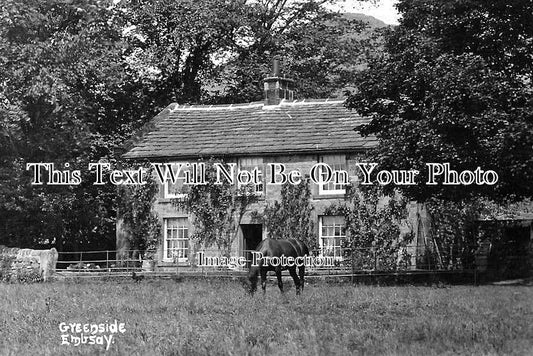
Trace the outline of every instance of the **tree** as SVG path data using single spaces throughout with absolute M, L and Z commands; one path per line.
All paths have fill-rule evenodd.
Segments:
M 123 26 L 110 1 L 29 1 L 9 0 L 4 2 L 0 18 L 0 84 L 1 162 L 0 207 L 2 243 L 22 246 L 56 246 L 60 251 L 68 249 L 112 249 L 114 245 L 115 203 L 116 193 L 113 185 L 93 186 L 93 174 L 87 172 L 88 163 L 106 159 L 114 162 L 114 149 L 130 131 L 152 115 L 153 105 L 146 102 L 144 90 L 124 65 L 122 57 L 123 46 L 121 31 Z M 58 170 L 79 170 L 83 171 L 81 184 L 66 186 L 30 186 L 31 172 L 26 171 L 26 162 L 52 162 Z
M 203 96 L 202 85 L 213 66 L 213 61 L 232 48 L 240 26 L 242 11 L 245 1 L 206 0 L 196 1 L 172 1 L 168 0 L 148 1 L 127 0 L 120 3 L 120 8 L 126 24 L 126 38 L 130 45 L 127 52 L 128 61 L 134 65 L 143 80 L 154 83 L 159 104 L 166 105 L 172 102 L 185 103 L 197 103 Z
M 359 129 L 363 135 L 376 135 L 380 142 L 372 157 L 381 169 L 415 169 L 420 171 L 416 185 L 399 187 L 408 197 L 421 201 L 437 198 L 459 201 L 477 196 L 483 196 L 495 199 L 532 197 L 533 187 L 530 183 L 533 172 L 533 91 L 531 78 L 533 59 L 533 4 L 530 0 L 504 1 L 461 1 L 405 0 L 399 2 L 398 8 L 403 15 L 399 26 L 390 30 L 386 35 L 385 53 L 374 58 L 366 69 L 358 77 L 356 84 L 357 92 L 348 98 L 346 105 L 372 121 Z M 425 164 L 431 162 L 448 163 L 456 171 L 481 169 L 496 171 L 500 178 L 496 185 L 427 185 L 428 170 Z
M 271 73 L 272 60 L 276 58 L 281 59 L 283 73 L 296 81 L 296 98 L 324 98 L 342 96 L 342 92 L 354 79 L 354 75 L 364 67 L 368 51 L 375 45 L 367 25 L 359 17 L 331 12 L 317 4 L 311 5 L 302 2 L 297 4 L 302 8 L 279 9 L 280 15 L 289 18 L 288 22 L 276 26 L 267 21 L 263 26 L 250 24 L 247 41 L 240 41 L 235 51 L 235 55 L 216 69 L 216 79 L 218 86 L 212 101 L 216 103 L 261 101 L 263 97 L 263 79 Z M 249 15 L 248 22 L 254 23 L 254 17 Z
M 272 59 L 276 56 L 283 58 L 286 72 L 302 83 L 300 90 L 302 97 L 320 97 L 329 96 L 349 81 L 354 72 L 359 70 L 363 51 L 362 39 L 355 37 L 366 27 L 357 19 L 343 17 L 326 9 L 323 5 L 336 2 L 331 0 L 309 1 L 257 1 L 249 2 L 244 0 L 190 1 L 147 1 L 127 0 L 120 3 L 122 13 L 127 25 L 126 37 L 130 46 L 127 51 L 128 61 L 134 65 L 143 81 L 152 84 L 158 94 L 158 104 L 179 103 L 229 103 L 248 102 L 263 99 L 262 79 L 270 72 Z

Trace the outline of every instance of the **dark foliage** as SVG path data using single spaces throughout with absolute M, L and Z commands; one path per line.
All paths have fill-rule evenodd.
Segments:
M 408 0 L 400 1 L 398 7 L 403 15 L 400 25 L 387 31 L 384 55 L 374 58 L 367 69 L 360 74 L 356 83 L 358 91 L 348 99 L 347 106 L 372 119 L 371 123 L 360 129 L 363 134 L 378 136 L 380 144 L 373 157 L 381 169 L 416 169 L 421 172 L 417 185 L 400 187 L 407 196 L 422 201 L 435 197 L 460 201 L 477 196 L 489 197 L 493 199 L 531 197 L 533 192 L 531 181 L 533 174 L 533 93 L 531 77 L 533 61 L 533 4 L 530 0 L 508 1 L 464 1 Z M 500 177 L 497 185 L 427 185 L 427 169 L 425 164 L 430 162 L 449 163 L 455 171 L 482 169 L 496 171 Z

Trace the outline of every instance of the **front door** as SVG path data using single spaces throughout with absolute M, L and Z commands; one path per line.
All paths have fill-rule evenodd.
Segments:
M 252 260 L 252 255 L 251 251 L 254 251 L 262 240 L 262 224 L 240 224 L 241 228 L 243 237 L 243 256 L 246 258 L 247 262 L 246 266 L 249 268 Z

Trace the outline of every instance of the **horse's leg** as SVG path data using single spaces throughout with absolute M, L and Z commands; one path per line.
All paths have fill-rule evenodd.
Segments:
M 304 288 L 304 280 L 305 270 L 305 266 L 300 266 L 299 269 L 300 285 L 302 292 Z
M 275 272 L 277 277 L 278 282 L 278 286 L 281 292 L 283 293 L 282 273 L 280 265 L 275 268 Z
M 260 270 L 256 267 L 252 267 L 252 268 L 249 272 L 248 277 L 250 284 L 250 289 L 249 291 L 252 296 L 254 296 L 253 295 L 257 289 L 257 283 L 259 271 Z
M 296 294 L 299 295 L 300 293 L 300 281 L 296 271 L 296 267 L 294 266 L 290 267 L 289 268 L 289 272 L 294 281 L 296 289 Z
M 266 287 L 267 273 L 268 271 L 264 268 L 262 268 L 260 269 L 261 281 L 261 285 L 264 295 L 266 291 Z

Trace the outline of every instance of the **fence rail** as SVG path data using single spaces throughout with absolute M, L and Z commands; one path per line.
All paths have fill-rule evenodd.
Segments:
M 383 273 L 390 273 L 421 271 L 460 271 L 473 269 L 473 258 L 456 259 L 445 264 L 438 257 L 432 256 L 427 253 L 418 253 L 416 246 L 405 246 L 400 249 L 396 249 L 389 252 L 370 248 L 349 248 L 319 249 L 311 251 L 311 256 L 315 258 L 319 257 L 328 262 L 327 265 L 306 266 L 309 274 L 344 275 L 361 275 Z M 190 263 L 155 263 L 143 259 L 144 253 L 138 250 L 107 250 L 103 251 L 60 252 L 56 269 L 62 273 L 104 274 L 113 275 L 122 273 L 131 274 L 131 272 L 145 272 L 152 271 L 183 273 L 193 272 L 205 274 L 210 273 L 230 274 L 245 270 L 247 268 L 230 268 L 226 266 L 195 266 Z M 243 250 L 239 256 L 249 256 L 250 250 Z
M 91 251 L 69 252 L 59 252 L 56 269 L 65 272 L 125 272 L 140 271 L 142 268 L 143 258 L 144 254 L 140 251 L 136 250 L 106 250 L 104 251 Z

